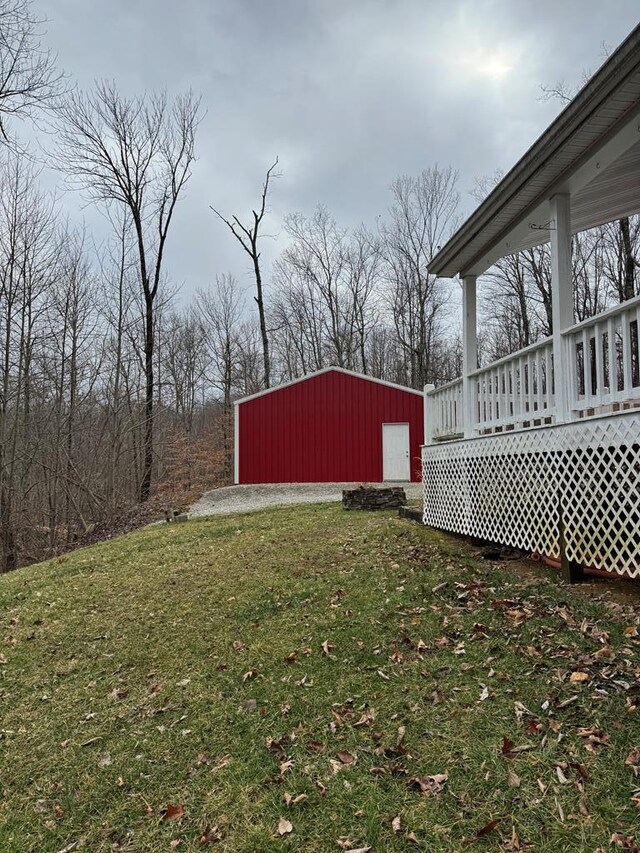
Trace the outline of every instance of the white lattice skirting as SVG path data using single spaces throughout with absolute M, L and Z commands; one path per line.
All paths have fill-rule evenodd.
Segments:
M 557 558 L 559 554 L 559 518 L 562 511 L 567 558 L 582 564 L 601 569 L 621 571 L 632 577 L 640 576 L 640 416 L 636 411 L 564 424 L 430 445 L 423 448 L 424 524 Z

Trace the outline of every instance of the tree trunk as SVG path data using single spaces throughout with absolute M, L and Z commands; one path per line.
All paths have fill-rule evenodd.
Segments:
M 623 301 L 627 301 L 635 296 L 635 260 L 633 254 L 631 242 L 629 217 L 625 217 L 619 221 L 622 243 L 623 284 L 622 293 Z
M 149 499 L 151 491 L 153 454 L 154 365 L 153 367 L 154 350 L 153 299 L 148 295 L 145 300 L 145 336 L 144 345 L 145 367 L 145 412 L 143 462 L 143 474 L 140 487 L 140 501 L 144 502 Z
M 259 255 L 256 242 L 252 240 L 252 247 L 253 251 L 252 258 L 253 260 L 257 294 L 255 298 L 258 307 L 260 331 L 261 335 L 263 356 L 264 384 L 266 389 L 270 387 L 270 359 L 269 344 L 264 304 L 262 282 L 259 261 Z

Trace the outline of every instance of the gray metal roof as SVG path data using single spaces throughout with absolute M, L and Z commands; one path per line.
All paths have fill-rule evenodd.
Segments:
M 442 276 L 482 272 L 500 257 L 549 240 L 548 199 L 558 192 L 570 193 L 573 230 L 578 231 L 640 211 L 640 25 L 631 33 L 475 211 L 430 262 L 429 272 Z

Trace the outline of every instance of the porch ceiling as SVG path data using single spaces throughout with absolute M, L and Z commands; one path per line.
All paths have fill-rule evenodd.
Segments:
M 442 276 L 480 274 L 501 257 L 549 241 L 549 198 L 558 193 L 569 193 L 571 200 L 572 229 L 576 232 L 640 211 L 640 25 L 629 36 L 544 133 L 433 259 L 429 266 L 429 272 Z

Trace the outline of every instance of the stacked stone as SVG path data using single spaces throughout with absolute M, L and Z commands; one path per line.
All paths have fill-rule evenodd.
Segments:
M 345 510 L 359 509 L 364 510 L 377 510 L 398 508 L 406 504 L 406 495 L 403 487 L 375 488 L 360 487 L 352 490 L 342 490 L 342 505 Z

